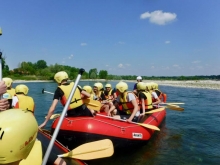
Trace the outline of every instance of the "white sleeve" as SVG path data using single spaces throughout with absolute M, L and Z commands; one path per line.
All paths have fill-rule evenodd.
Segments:
M 157 92 L 152 92 L 152 94 L 153 98 L 157 99 L 158 97 L 156 93 Z
M 130 93 L 128 93 L 128 101 L 130 102 L 135 99 L 135 98 L 134 94 Z
M 18 100 L 18 97 L 17 96 L 13 96 L 12 101 L 12 107 L 13 107 L 17 104 Z

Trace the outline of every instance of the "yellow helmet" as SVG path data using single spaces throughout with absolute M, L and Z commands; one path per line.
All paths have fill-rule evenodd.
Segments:
M 99 91 L 103 89 L 103 87 L 102 83 L 98 82 L 99 83 L 95 83 L 94 86 L 98 88 L 98 92 Z
M 154 83 L 154 89 L 158 89 L 158 84 L 156 83 Z
M 26 95 L 28 94 L 28 92 L 29 88 L 25 85 L 23 84 L 19 84 L 21 85 L 17 85 L 15 88 L 15 93 L 22 93 Z
M 87 85 L 82 88 L 87 92 L 91 94 L 92 92 L 92 87 Z
M 59 71 L 61 72 L 57 72 L 54 76 L 54 78 L 57 83 L 61 83 L 62 81 L 66 79 L 67 81 L 68 77 L 68 74 L 64 71 Z
M 34 116 L 31 112 L 19 109 L 8 109 L 10 110 L 2 111 L 0 114 L 0 164 L 6 164 L 18 161 L 24 159 L 26 159 L 30 152 L 35 142 L 38 130 L 38 125 L 36 120 Z
M 4 78 L 3 79 L 3 80 L 8 88 L 9 87 L 12 85 L 13 80 L 10 78 L 6 77 Z
M 106 83 L 105 88 L 111 88 L 112 87 L 111 84 L 107 84 Z
M 120 91 L 122 93 L 124 93 L 128 88 L 128 87 L 127 83 L 121 81 L 121 83 L 120 81 L 117 85 L 116 83 L 116 89 Z
M 148 90 L 152 90 L 152 88 L 151 83 L 145 83 L 146 87 Z
M 144 82 L 141 82 L 137 83 L 137 90 L 146 90 L 146 84 Z

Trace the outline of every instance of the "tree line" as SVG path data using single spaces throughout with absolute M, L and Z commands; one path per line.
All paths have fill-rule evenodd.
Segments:
M 68 74 L 70 79 L 74 80 L 77 76 L 80 68 L 77 68 L 65 65 L 56 64 L 48 66 L 46 61 L 42 60 L 38 60 L 36 63 L 28 62 L 22 61 L 24 62 L 19 63 L 17 68 L 10 70 L 9 69 L 8 64 L 7 66 L 4 56 L 2 59 L 2 71 L 3 77 L 10 77 L 15 80 L 17 79 L 26 80 L 53 80 L 54 74 L 58 72 L 59 71 L 66 71 Z M 81 78 L 84 79 L 95 79 L 116 80 L 136 80 L 137 75 L 114 75 L 108 74 L 108 70 L 102 70 L 98 71 L 97 68 L 91 68 L 88 73 L 85 71 Z M 220 80 L 220 75 L 213 75 L 207 76 L 201 75 L 197 75 L 195 76 L 143 76 L 141 77 L 145 80 Z

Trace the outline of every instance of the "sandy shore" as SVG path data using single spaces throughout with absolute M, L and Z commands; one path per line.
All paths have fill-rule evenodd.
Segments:
M 163 80 L 165 81 L 160 81 L 154 80 L 156 81 L 152 81 L 154 82 L 158 84 L 158 85 L 171 86 L 181 87 L 190 88 L 197 88 L 212 89 L 216 89 L 220 90 L 220 81 L 207 80 L 191 81 L 169 81 Z M 143 81 L 146 82 L 151 82 L 149 81 Z
M 153 81 L 143 80 L 143 82 L 154 82 L 158 84 L 160 87 L 160 85 L 167 86 L 172 86 L 188 88 L 197 88 L 212 89 L 216 89 L 220 90 L 220 81 L 208 80 L 190 81 L 169 81 L 165 80 L 161 81 L 155 80 Z M 54 81 L 46 80 L 27 80 L 29 81 L 21 80 L 15 80 L 14 83 L 19 83 L 36 82 L 52 82 Z M 102 82 L 107 80 L 99 79 L 95 79 L 97 80 L 81 80 L 84 81 L 98 81 Z M 126 82 L 136 82 L 136 80 L 129 80 Z

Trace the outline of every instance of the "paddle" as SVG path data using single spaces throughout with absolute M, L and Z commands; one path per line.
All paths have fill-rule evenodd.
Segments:
M 160 131 L 158 130 L 161 130 L 157 127 L 153 125 L 141 123 L 131 122 L 133 124 L 139 125 L 146 128 L 156 130 Z M 118 119 L 119 118 L 114 118 L 112 117 L 99 114 L 95 114 L 98 116 L 104 117 L 107 118 L 121 121 L 126 122 L 128 122 L 126 120 Z
M 184 111 L 184 108 L 174 105 L 170 104 L 169 104 L 166 106 L 164 107 L 172 110 L 180 111 Z
M 162 104 L 186 104 L 184 103 L 180 103 L 176 102 L 178 103 L 172 102 L 174 103 L 169 103 L 165 102 L 167 103 L 159 103 Z
M 69 152 L 61 155 L 58 155 L 58 157 L 66 157 L 79 159 L 84 160 L 88 160 L 100 158 L 108 157 L 113 155 L 114 151 L 113 145 L 111 140 L 107 139 L 105 139 L 103 140 L 96 141 L 94 142 L 86 143 L 82 145 L 81 145 Z
M 82 75 L 85 70 L 80 68 L 79 73 L 77 77 L 73 87 L 70 93 L 69 97 L 65 106 L 63 110 L 60 118 L 55 129 L 52 137 L 46 152 L 44 157 L 42 165 L 46 165 L 48 159 L 53 146 L 57 136 L 62 123 L 66 113 L 67 113 L 68 107 L 74 94 L 80 79 Z
M 145 112 L 145 114 L 149 114 L 162 111 L 165 110 L 163 107 L 149 111 Z
M 2 81 L 2 52 L 0 50 L 0 81 Z M 2 95 L 1 94 L 0 99 L 2 99 Z
M 101 103 L 99 101 L 90 99 L 88 98 L 84 99 L 83 98 L 83 102 L 87 105 L 88 108 L 96 111 L 100 111 L 101 105 Z M 51 94 L 53 95 L 54 93 L 44 90 L 44 87 L 42 90 L 42 93 L 46 93 Z

